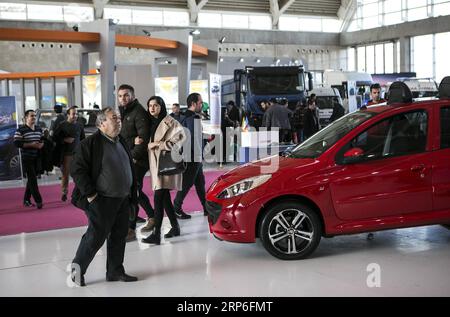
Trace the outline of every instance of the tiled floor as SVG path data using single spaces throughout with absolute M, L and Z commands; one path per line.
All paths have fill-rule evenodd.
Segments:
M 66 229 L 39 233 L 0 237 L 0 296 L 347 296 L 450 296 L 450 231 L 440 226 L 436 226 L 379 232 L 375 234 L 375 239 L 370 241 L 363 234 L 323 240 L 311 259 L 300 261 L 282 261 L 274 258 L 266 252 L 259 241 L 254 244 L 236 244 L 218 241 L 209 234 L 206 219 L 200 214 L 195 214 L 192 219 L 181 221 L 182 236 L 164 242 L 159 246 L 149 246 L 136 242 L 128 243 L 126 251 L 125 266 L 129 274 L 137 275 L 140 280 L 136 283 L 105 283 L 105 249 L 100 250 L 86 273 L 87 288 L 70 288 L 66 282 L 67 276 L 66 267 L 71 261 L 85 228 Z M 372 262 L 380 266 L 380 287 L 368 287 L 367 281 L 374 281 L 368 267 Z

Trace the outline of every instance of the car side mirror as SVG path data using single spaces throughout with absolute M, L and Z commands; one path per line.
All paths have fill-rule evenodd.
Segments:
M 364 152 L 361 148 L 356 148 L 353 148 L 346 151 L 343 156 L 343 163 L 346 164 L 350 164 L 359 162 L 362 159 Z

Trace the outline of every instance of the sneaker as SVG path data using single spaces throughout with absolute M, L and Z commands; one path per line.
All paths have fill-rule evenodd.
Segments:
M 160 235 L 155 235 L 153 232 L 151 235 L 146 238 L 142 239 L 142 243 L 151 244 L 153 244 L 160 245 L 160 241 L 161 241 Z
M 35 205 L 30 201 L 28 200 L 23 202 L 24 207 L 32 207 Z
M 37 204 L 36 202 L 37 208 L 38 209 L 42 209 L 43 207 L 43 203 L 42 202 L 38 202 Z
M 126 242 L 131 242 L 136 240 L 136 235 L 135 230 L 131 229 L 129 229 L 128 232 L 128 234 L 126 238 Z
M 71 279 L 73 283 L 77 285 L 78 286 L 82 287 L 86 286 L 85 282 L 84 275 L 79 275 L 81 276 L 77 277 L 77 273 L 75 269 L 72 269 Z
M 61 199 L 63 202 L 67 201 L 67 194 L 63 194 L 61 198 Z
M 186 214 L 184 211 L 180 210 L 179 211 L 175 211 L 175 214 L 177 218 L 182 219 L 190 219 L 191 217 L 191 215 Z
M 155 225 L 155 219 L 153 218 L 149 218 L 147 221 L 146 225 L 141 228 L 142 233 L 143 232 L 147 232 L 152 231 Z
M 180 236 L 180 230 L 179 226 L 177 227 L 172 227 L 167 234 L 164 235 L 164 238 L 170 238 L 178 236 Z

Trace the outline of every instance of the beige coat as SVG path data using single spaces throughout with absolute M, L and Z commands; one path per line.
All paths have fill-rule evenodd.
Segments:
M 179 149 L 184 142 L 185 142 L 186 138 L 182 125 L 177 121 L 168 115 L 161 122 L 157 128 L 153 141 L 159 143 L 159 147 L 148 149 L 149 153 L 150 170 L 153 190 L 164 189 L 171 189 L 182 190 L 182 174 L 163 176 L 158 176 L 159 157 L 161 150 L 171 151 L 175 144 L 176 144 Z

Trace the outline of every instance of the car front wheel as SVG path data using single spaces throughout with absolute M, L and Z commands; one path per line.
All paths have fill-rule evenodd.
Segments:
M 317 214 L 309 207 L 303 204 L 293 201 L 287 201 L 275 205 L 269 209 L 263 217 L 259 230 L 259 235 L 265 248 L 269 253 L 278 258 L 284 260 L 297 260 L 306 258 L 316 249 L 320 241 L 322 233 L 322 224 Z

